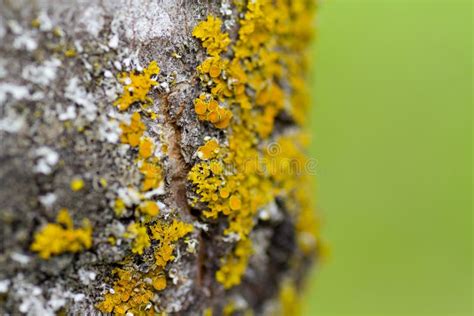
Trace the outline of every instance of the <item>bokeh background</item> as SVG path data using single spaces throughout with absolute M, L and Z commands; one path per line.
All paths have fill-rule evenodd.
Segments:
M 321 5 L 318 21 L 318 40 L 314 48 L 315 65 L 313 71 L 312 90 L 314 103 L 311 124 L 314 136 L 312 154 L 318 161 L 318 204 L 324 220 L 324 234 L 332 250 L 331 259 L 313 275 L 303 306 L 303 315 L 473 315 L 472 304 L 472 128 L 472 2 L 468 0 L 326 0 Z

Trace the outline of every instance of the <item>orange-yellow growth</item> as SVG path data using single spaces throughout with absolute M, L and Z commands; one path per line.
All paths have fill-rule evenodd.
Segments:
M 158 84 L 155 77 L 160 73 L 160 69 L 155 61 L 152 61 L 142 72 L 134 71 L 128 73 L 124 72 L 120 74 L 119 78 L 120 82 L 124 85 L 122 94 L 114 103 L 121 111 L 128 109 L 133 103 L 140 103 L 144 105 L 148 105 L 152 103 L 152 99 L 148 95 L 153 87 Z
M 34 235 L 34 240 L 31 246 L 31 250 L 38 253 L 41 258 L 48 259 L 52 256 L 67 252 L 76 253 L 85 249 L 89 249 L 92 245 L 92 228 L 89 222 L 85 220 L 81 228 L 74 229 L 72 220 L 67 210 L 68 209 L 61 209 L 58 214 L 56 219 L 56 223 L 49 223 Z
M 221 19 L 208 15 L 207 20 L 199 23 L 194 29 L 192 33 L 193 36 L 201 40 L 203 47 L 207 49 L 208 54 L 213 56 L 218 55 L 223 51 L 225 51 L 230 42 L 229 34 L 225 33 L 222 33 L 221 30 L 222 23 Z
M 123 123 L 119 124 L 122 131 L 121 138 L 121 143 L 128 144 L 132 147 L 136 147 L 140 144 L 140 140 L 145 130 L 145 124 L 142 122 L 140 112 L 134 112 L 131 117 L 131 121 L 129 125 Z

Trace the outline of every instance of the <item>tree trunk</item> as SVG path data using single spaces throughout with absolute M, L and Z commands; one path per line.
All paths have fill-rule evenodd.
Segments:
M 202 1 L 170 0 L 87 0 L 67 1 L 0 0 L 0 232 L 0 315 L 97 315 L 102 313 L 144 315 L 164 314 L 191 315 L 274 314 L 293 315 L 298 309 L 297 298 L 308 269 L 320 251 L 319 226 L 312 207 L 310 181 L 315 163 L 305 156 L 307 103 L 307 46 L 310 39 L 315 5 L 309 0 Z

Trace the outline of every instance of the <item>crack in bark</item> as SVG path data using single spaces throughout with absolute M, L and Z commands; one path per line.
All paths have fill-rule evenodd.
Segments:
M 187 200 L 186 190 L 187 176 L 192 167 L 185 161 L 182 151 L 181 144 L 181 128 L 177 123 L 177 121 L 185 109 L 185 102 L 180 103 L 178 111 L 175 118 L 170 115 L 170 103 L 169 99 L 170 93 L 163 97 L 163 105 L 164 103 L 163 113 L 165 120 L 165 128 L 169 134 L 166 139 L 168 147 L 168 156 L 170 160 L 169 168 L 170 168 L 168 173 L 170 177 L 169 182 L 169 187 L 170 197 L 174 202 L 175 205 L 183 211 L 185 211 L 180 213 L 191 219 L 197 217 L 191 213 L 191 209 Z M 204 262 L 205 252 L 205 248 L 203 243 L 202 232 L 199 232 L 197 237 L 199 242 L 197 261 L 197 276 L 196 281 L 199 287 L 202 285 L 205 272 Z
M 191 213 L 190 208 L 187 202 L 186 189 L 187 175 L 191 167 L 186 163 L 181 150 L 181 130 L 177 123 L 175 118 L 171 117 L 169 112 L 170 108 L 168 99 L 169 94 L 163 97 L 164 110 L 163 111 L 165 122 L 165 126 L 167 134 L 166 139 L 168 147 L 168 151 L 167 153 L 170 160 L 169 167 L 169 173 L 170 179 L 168 186 L 171 198 L 176 206 L 185 211 L 184 213 L 188 215 L 188 217 L 192 216 Z M 184 109 L 184 104 L 180 104 L 180 115 Z

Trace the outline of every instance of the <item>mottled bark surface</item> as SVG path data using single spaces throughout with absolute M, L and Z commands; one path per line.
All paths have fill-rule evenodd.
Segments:
M 120 0 L 48 1 L 0 0 L 0 315 L 52 315 L 63 312 L 72 315 L 93 315 L 101 313 L 96 307 L 112 289 L 117 278 L 113 270 L 126 266 L 129 271 L 138 271 L 145 283 L 153 262 L 155 240 L 140 254 L 132 253 L 133 239 L 125 237 L 130 223 L 144 221 L 137 214 L 137 207 L 144 199 L 156 202 L 160 210 L 159 216 L 146 224 L 174 219 L 194 225 L 193 230 L 175 244 L 174 257 L 161 272 L 165 275 L 167 287 L 154 292 L 148 303 L 132 311 L 136 314 L 166 312 L 181 315 L 200 315 L 212 309 L 215 315 L 251 312 L 256 314 L 273 313 L 282 309 L 282 284 L 288 281 L 298 290 L 317 249 L 303 253 L 297 245 L 296 217 L 290 215 L 285 196 L 277 196 L 254 216 L 254 226 L 248 238 L 252 240 L 253 251 L 240 284 L 225 289 L 216 279 L 216 271 L 222 266 L 222 259 L 235 249 L 237 237 L 223 234 L 229 222 L 222 214 L 215 218 L 202 217 L 207 203 L 191 203 L 198 194 L 188 179 L 189 172 L 199 159 L 195 154 L 209 137 L 226 144 L 230 132 L 199 120 L 193 103 L 203 90 L 196 69 L 206 58 L 206 51 L 191 33 L 198 23 L 211 15 L 223 18 L 223 28 L 234 42 L 237 38 L 240 12 L 228 1 L 132 1 Z M 83 220 L 87 218 L 92 228 L 92 245 L 79 251 L 71 250 L 42 259 L 31 247 L 37 233 L 49 223 L 55 223 L 59 209 L 67 208 L 76 229 L 81 229 Z M 143 181 L 137 149 L 123 142 L 121 124 L 129 124 L 133 111 L 140 111 L 146 136 L 153 140 L 154 152 L 163 174 L 163 184 L 153 190 L 137 193 Z M 140 72 L 155 60 L 160 69 L 150 93 L 151 105 L 135 104 L 125 111 L 119 111 L 114 103 L 122 92 L 124 83 L 116 79 L 119 73 Z M 264 146 L 278 136 L 300 128 L 289 111 L 282 110 L 275 117 L 273 131 L 268 140 L 256 139 Z M 117 215 L 117 197 L 126 204 L 122 214 Z

